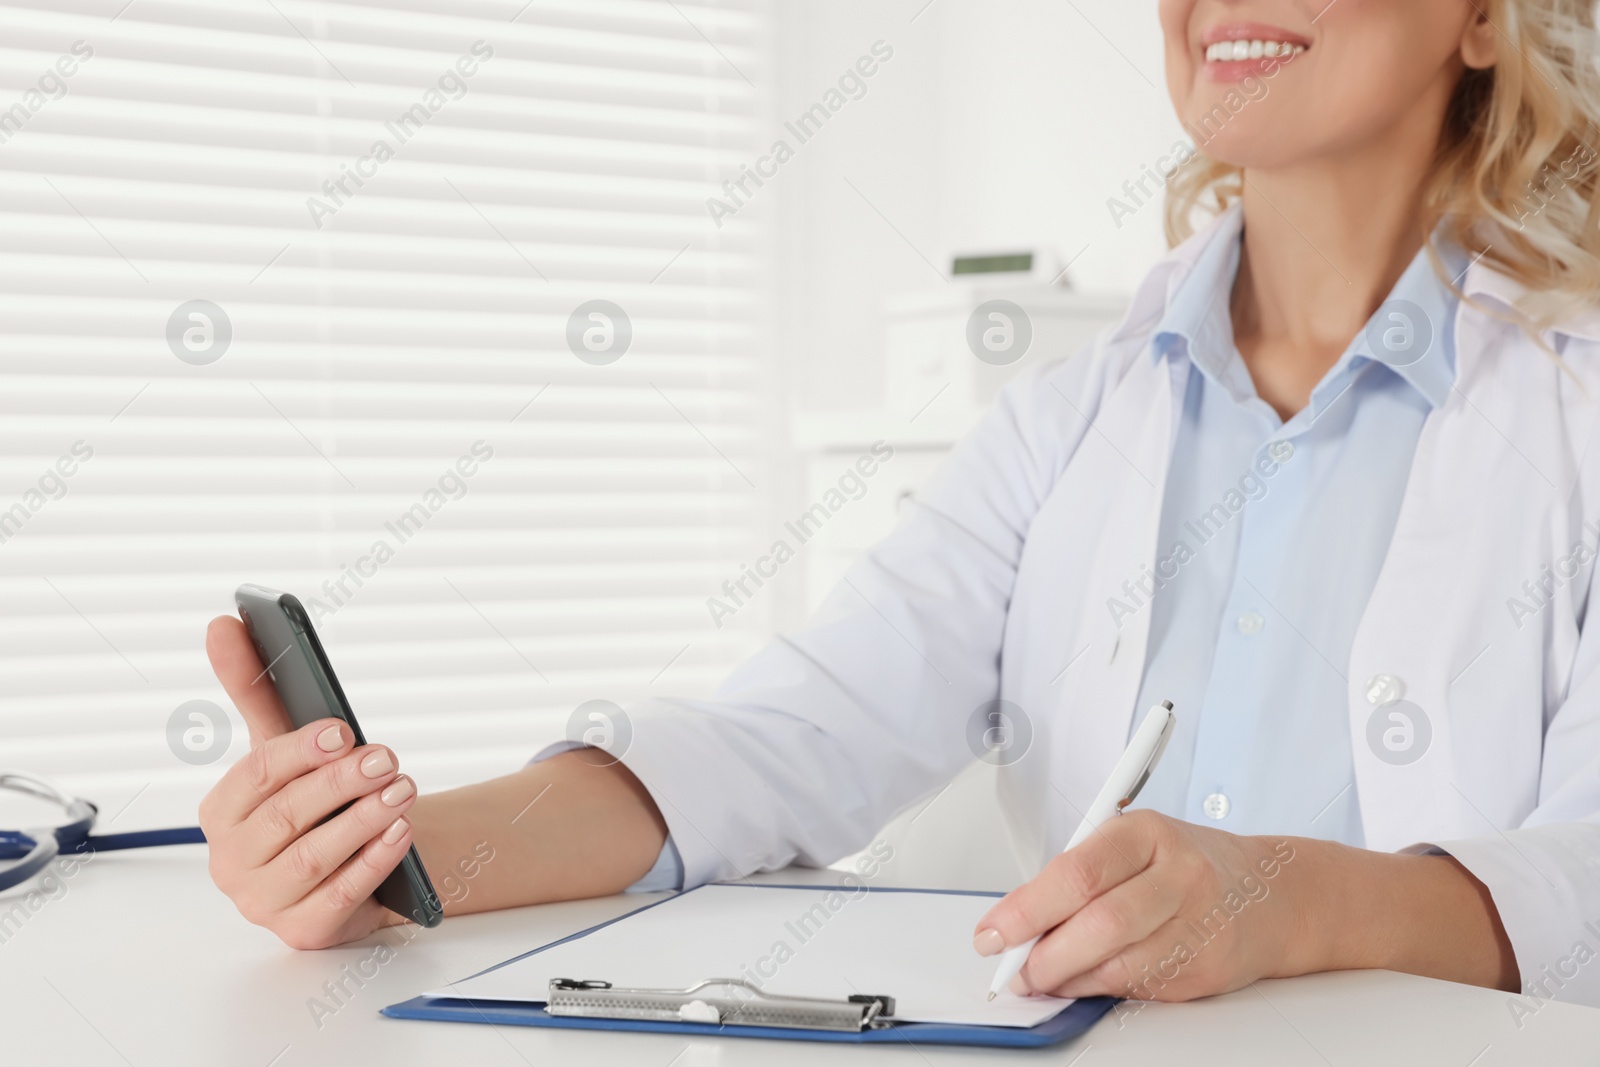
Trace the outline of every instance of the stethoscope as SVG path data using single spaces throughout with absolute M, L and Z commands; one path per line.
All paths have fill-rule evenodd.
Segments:
M 117 850 L 177 844 L 204 843 L 205 838 L 199 826 L 92 836 L 91 831 L 99 809 L 87 800 L 69 796 L 42 779 L 19 772 L 0 772 L 0 789 L 23 793 L 59 806 L 65 811 L 68 821 L 58 826 L 20 831 L 0 830 L 0 892 L 21 884 L 43 871 L 58 855 L 80 855 Z

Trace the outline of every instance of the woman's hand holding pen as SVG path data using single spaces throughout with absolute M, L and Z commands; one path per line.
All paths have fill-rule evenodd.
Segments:
M 1055 857 L 1039 875 L 998 902 L 978 924 L 973 946 L 987 957 L 1041 935 L 1011 990 L 1071 997 L 1098 995 L 1176 1001 L 1230 991 L 1260 979 L 1339 969 L 1382 968 L 1514 989 L 1517 969 L 1504 932 L 1485 888 L 1449 856 L 1387 854 L 1304 838 L 1245 837 L 1139 810 L 1111 819 L 1081 844 Z

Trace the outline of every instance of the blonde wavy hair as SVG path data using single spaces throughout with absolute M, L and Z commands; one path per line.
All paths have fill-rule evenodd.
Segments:
M 1600 38 L 1596 33 L 1593 0 L 1476 0 L 1498 33 L 1495 66 L 1466 72 L 1452 97 L 1423 199 L 1420 220 L 1435 268 L 1452 288 L 1432 239 L 1436 232 L 1520 283 L 1531 295 L 1519 311 L 1533 328 L 1546 327 L 1580 305 L 1600 302 Z M 1173 245 L 1192 234 L 1195 214 L 1217 213 L 1241 195 L 1240 169 L 1197 154 L 1167 184 L 1166 234 Z

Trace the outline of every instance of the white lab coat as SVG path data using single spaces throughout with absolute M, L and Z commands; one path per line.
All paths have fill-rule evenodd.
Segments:
M 1161 261 L 1140 287 L 1123 322 L 1081 353 L 1016 380 L 887 539 L 858 563 L 805 629 L 779 639 L 735 672 L 711 702 L 653 701 L 631 708 L 632 740 L 623 758 L 658 800 L 692 884 L 797 862 L 826 863 L 857 850 L 900 809 L 942 786 L 974 757 L 967 737 L 972 712 L 998 695 L 1024 709 L 1033 732 L 1029 753 L 1003 772 L 1000 789 L 1013 840 L 1034 865 L 1058 851 L 1125 746 L 1145 664 L 1150 610 L 1115 622 L 1106 601 L 1156 560 L 1158 522 L 1186 367 L 1148 358 L 1150 334 L 1211 229 Z M 1583 627 L 1596 566 L 1587 550 L 1575 575 L 1557 582 L 1545 609 L 1515 617 L 1508 603 L 1579 544 L 1596 545 L 1585 524 L 1600 522 L 1600 448 L 1593 440 L 1600 400 L 1600 312 L 1586 311 L 1546 335 L 1572 373 L 1566 373 L 1518 329 L 1464 302 L 1456 316 L 1457 388 L 1424 422 L 1391 546 L 1347 662 L 1349 722 L 1367 848 L 1443 847 L 1491 889 L 1526 983 L 1555 998 L 1600 1006 L 1600 624 Z M 1433 737 L 1425 757 L 1405 767 L 1381 761 L 1368 745 L 1369 681 L 1382 674 L 1429 717 Z M 1514 300 L 1518 286 L 1479 261 L 1465 275 L 1463 291 L 1490 308 Z

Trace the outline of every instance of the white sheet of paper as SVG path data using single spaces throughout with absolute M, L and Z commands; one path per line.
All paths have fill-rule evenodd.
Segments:
M 990 1003 L 985 997 L 997 963 L 972 951 L 972 931 L 995 898 L 943 893 L 706 885 L 583 936 L 429 995 L 543 1003 L 552 977 L 607 981 L 622 987 L 682 989 L 708 978 L 745 978 L 771 994 L 840 998 L 856 993 L 893 996 L 897 1003 L 895 1018 L 900 1021 L 1016 1027 L 1032 1027 L 1058 1014 L 1071 1000 L 1003 994 Z

